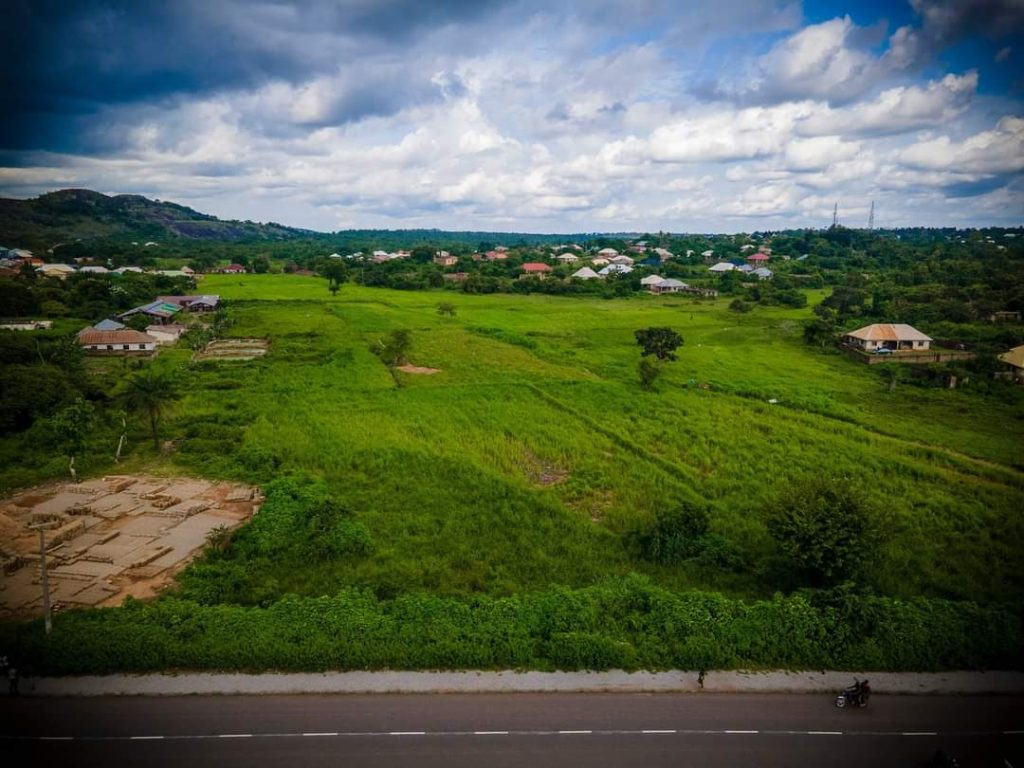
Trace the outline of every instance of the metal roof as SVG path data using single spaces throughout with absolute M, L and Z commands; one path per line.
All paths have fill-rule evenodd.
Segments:
M 848 333 L 845 335 L 867 341 L 931 341 L 932 339 L 911 326 L 906 324 L 873 324 Z

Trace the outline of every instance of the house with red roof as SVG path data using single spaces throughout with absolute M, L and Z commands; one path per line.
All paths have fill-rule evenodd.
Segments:
M 521 267 L 522 273 L 521 278 L 536 277 L 540 279 L 544 279 L 546 275 L 552 271 L 552 267 L 545 263 L 533 262 L 523 263 Z

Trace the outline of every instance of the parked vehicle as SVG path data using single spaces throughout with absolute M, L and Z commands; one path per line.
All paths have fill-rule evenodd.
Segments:
M 871 692 L 869 680 L 859 681 L 855 680 L 854 685 L 846 688 L 838 694 L 835 704 L 837 708 L 843 708 L 848 705 L 852 706 L 863 707 L 867 705 Z

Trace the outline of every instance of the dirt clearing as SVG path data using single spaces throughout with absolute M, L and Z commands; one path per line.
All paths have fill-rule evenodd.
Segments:
M 29 526 L 44 523 L 51 597 L 54 607 L 117 605 L 128 595 L 142 599 L 156 596 L 202 548 L 213 531 L 237 527 L 257 512 L 262 499 L 257 489 L 248 486 L 190 478 L 166 478 L 118 475 L 75 483 L 58 483 L 36 488 L 0 501 L 0 554 L 3 566 L 0 578 L 0 618 L 36 616 L 42 613 L 40 574 L 39 534 Z

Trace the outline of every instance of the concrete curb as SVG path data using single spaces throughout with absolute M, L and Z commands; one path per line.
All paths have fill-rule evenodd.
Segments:
M 852 683 L 853 679 L 870 679 L 874 692 L 884 694 L 925 695 L 1024 694 L 1024 673 L 1004 671 L 928 673 L 738 671 L 706 672 L 701 685 L 699 673 L 691 671 L 647 672 L 520 672 L 512 671 L 410 672 L 387 671 L 280 674 L 240 674 L 198 673 L 37 678 L 22 686 L 23 693 L 38 696 L 135 696 L 432 693 L 616 692 L 621 693 L 786 693 L 831 694 Z

